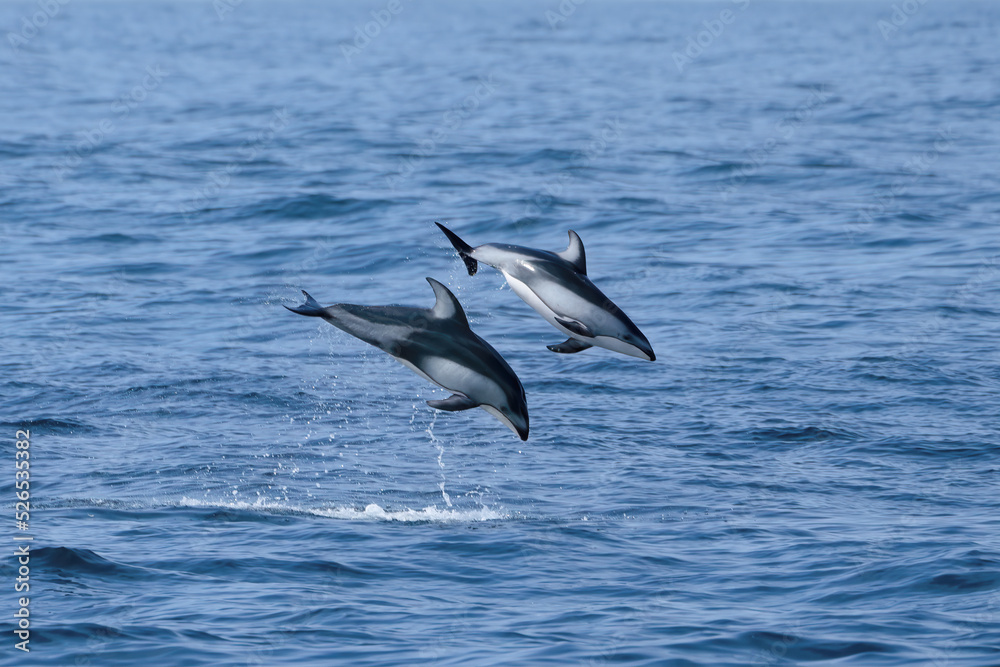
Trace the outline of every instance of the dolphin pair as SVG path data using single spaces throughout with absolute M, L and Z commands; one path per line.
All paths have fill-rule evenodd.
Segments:
M 430 309 L 401 306 L 363 306 L 343 303 L 324 308 L 303 290 L 307 302 L 290 310 L 298 314 L 323 318 L 334 326 L 382 350 L 424 378 L 454 393 L 447 399 L 426 401 L 430 407 L 454 412 L 481 406 L 524 440 L 528 438 L 529 422 L 524 389 L 513 370 L 494 348 L 472 331 L 458 299 L 441 282 L 427 278 L 436 295 L 436 304 Z M 564 342 L 547 348 L 558 353 L 575 353 L 596 346 L 649 360 L 656 359 L 649 342 L 628 317 L 587 278 L 585 253 L 581 238 L 571 230 L 568 249 L 555 253 L 510 245 L 488 244 L 473 248 L 440 223 L 436 223 L 449 239 L 465 263 L 470 276 L 476 274 L 480 261 L 501 270 L 514 291 L 556 328 L 570 337 Z

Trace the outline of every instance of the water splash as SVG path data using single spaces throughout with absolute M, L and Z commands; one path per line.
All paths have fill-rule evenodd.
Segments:
M 441 480 L 438 485 L 447 507 L 452 507 L 451 499 L 445 488 L 446 482 L 445 467 L 443 463 L 443 458 L 445 451 L 444 447 L 441 441 L 437 439 L 433 432 L 433 428 L 436 422 L 438 412 L 434 410 L 431 421 L 425 431 L 430 438 L 432 443 L 436 446 L 438 453 L 437 461 L 441 472 Z

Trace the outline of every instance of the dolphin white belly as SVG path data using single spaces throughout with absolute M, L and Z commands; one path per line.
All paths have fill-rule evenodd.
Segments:
M 512 289 L 517 295 L 543 317 L 547 321 L 552 325 L 569 336 L 574 336 L 574 334 L 558 323 L 556 319 L 556 313 L 543 302 L 540 297 L 523 282 L 511 276 L 510 274 L 503 272 L 504 275 Z
M 442 357 L 431 357 L 424 362 L 425 369 L 420 369 L 410 362 L 399 358 L 398 360 L 416 373 L 440 387 L 479 403 L 480 407 L 496 418 L 513 432 L 518 435 L 518 429 L 511 419 L 489 404 L 496 401 L 503 391 L 495 381 L 471 370 L 449 359 Z M 448 384 L 443 384 L 442 380 Z

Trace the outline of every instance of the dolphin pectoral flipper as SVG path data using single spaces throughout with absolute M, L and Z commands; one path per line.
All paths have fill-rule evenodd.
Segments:
M 448 238 L 463 260 L 467 269 L 469 276 L 476 275 L 478 268 L 478 262 L 470 256 L 474 249 L 466 243 L 453 232 L 440 223 L 434 222 Z
M 590 348 L 593 346 L 589 344 L 574 338 L 570 338 L 562 343 L 554 345 L 547 345 L 547 349 L 557 353 L 569 354 L 579 352 Z
M 594 338 L 595 334 L 591 329 L 581 322 L 577 320 L 557 315 L 554 319 L 562 326 L 569 331 L 575 334 L 588 338 Z
M 429 406 L 436 409 L 447 411 L 461 411 L 478 407 L 478 405 L 466 396 L 458 394 L 454 394 L 448 398 L 440 400 L 431 400 L 425 401 Z

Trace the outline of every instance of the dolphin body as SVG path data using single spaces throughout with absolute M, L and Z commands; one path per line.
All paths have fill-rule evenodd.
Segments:
M 384 351 L 425 379 L 454 393 L 447 399 L 426 401 L 431 408 L 449 411 L 459 411 L 481 407 L 518 435 L 522 441 L 528 439 L 529 421 L 524 390 L 516 374 L 496 350 L 471 330 L 462 306 L 454 295 L 440 282 L 428 277 L 428 281 L 435 292 L 436 304 L 430 309 L 402 306 L 368 306 L 341 304 L 323 307 L 304 291 L 306 302 L 296 308 L 285 307 L 298 314 L 322 318 L 334 326 Z
M 562 343 L 547 346 L 550 351 L 561 353 L 575 353 L 596 346 L 651 361 L 655 360 L 655 355 L 647 339 L 625 313 L 598 289 L 587 276 L 584 245 L 575 231 L 569 230 L 569 246 L 557 253 L 504 244 L 486 244 L 473 248 L 442 224 L 435 223 L 444 232 L 463 260 L 470 276 L 477 272 L 480 261 L 501 271 L 515 293 L 558 330 L 570 337 Z

